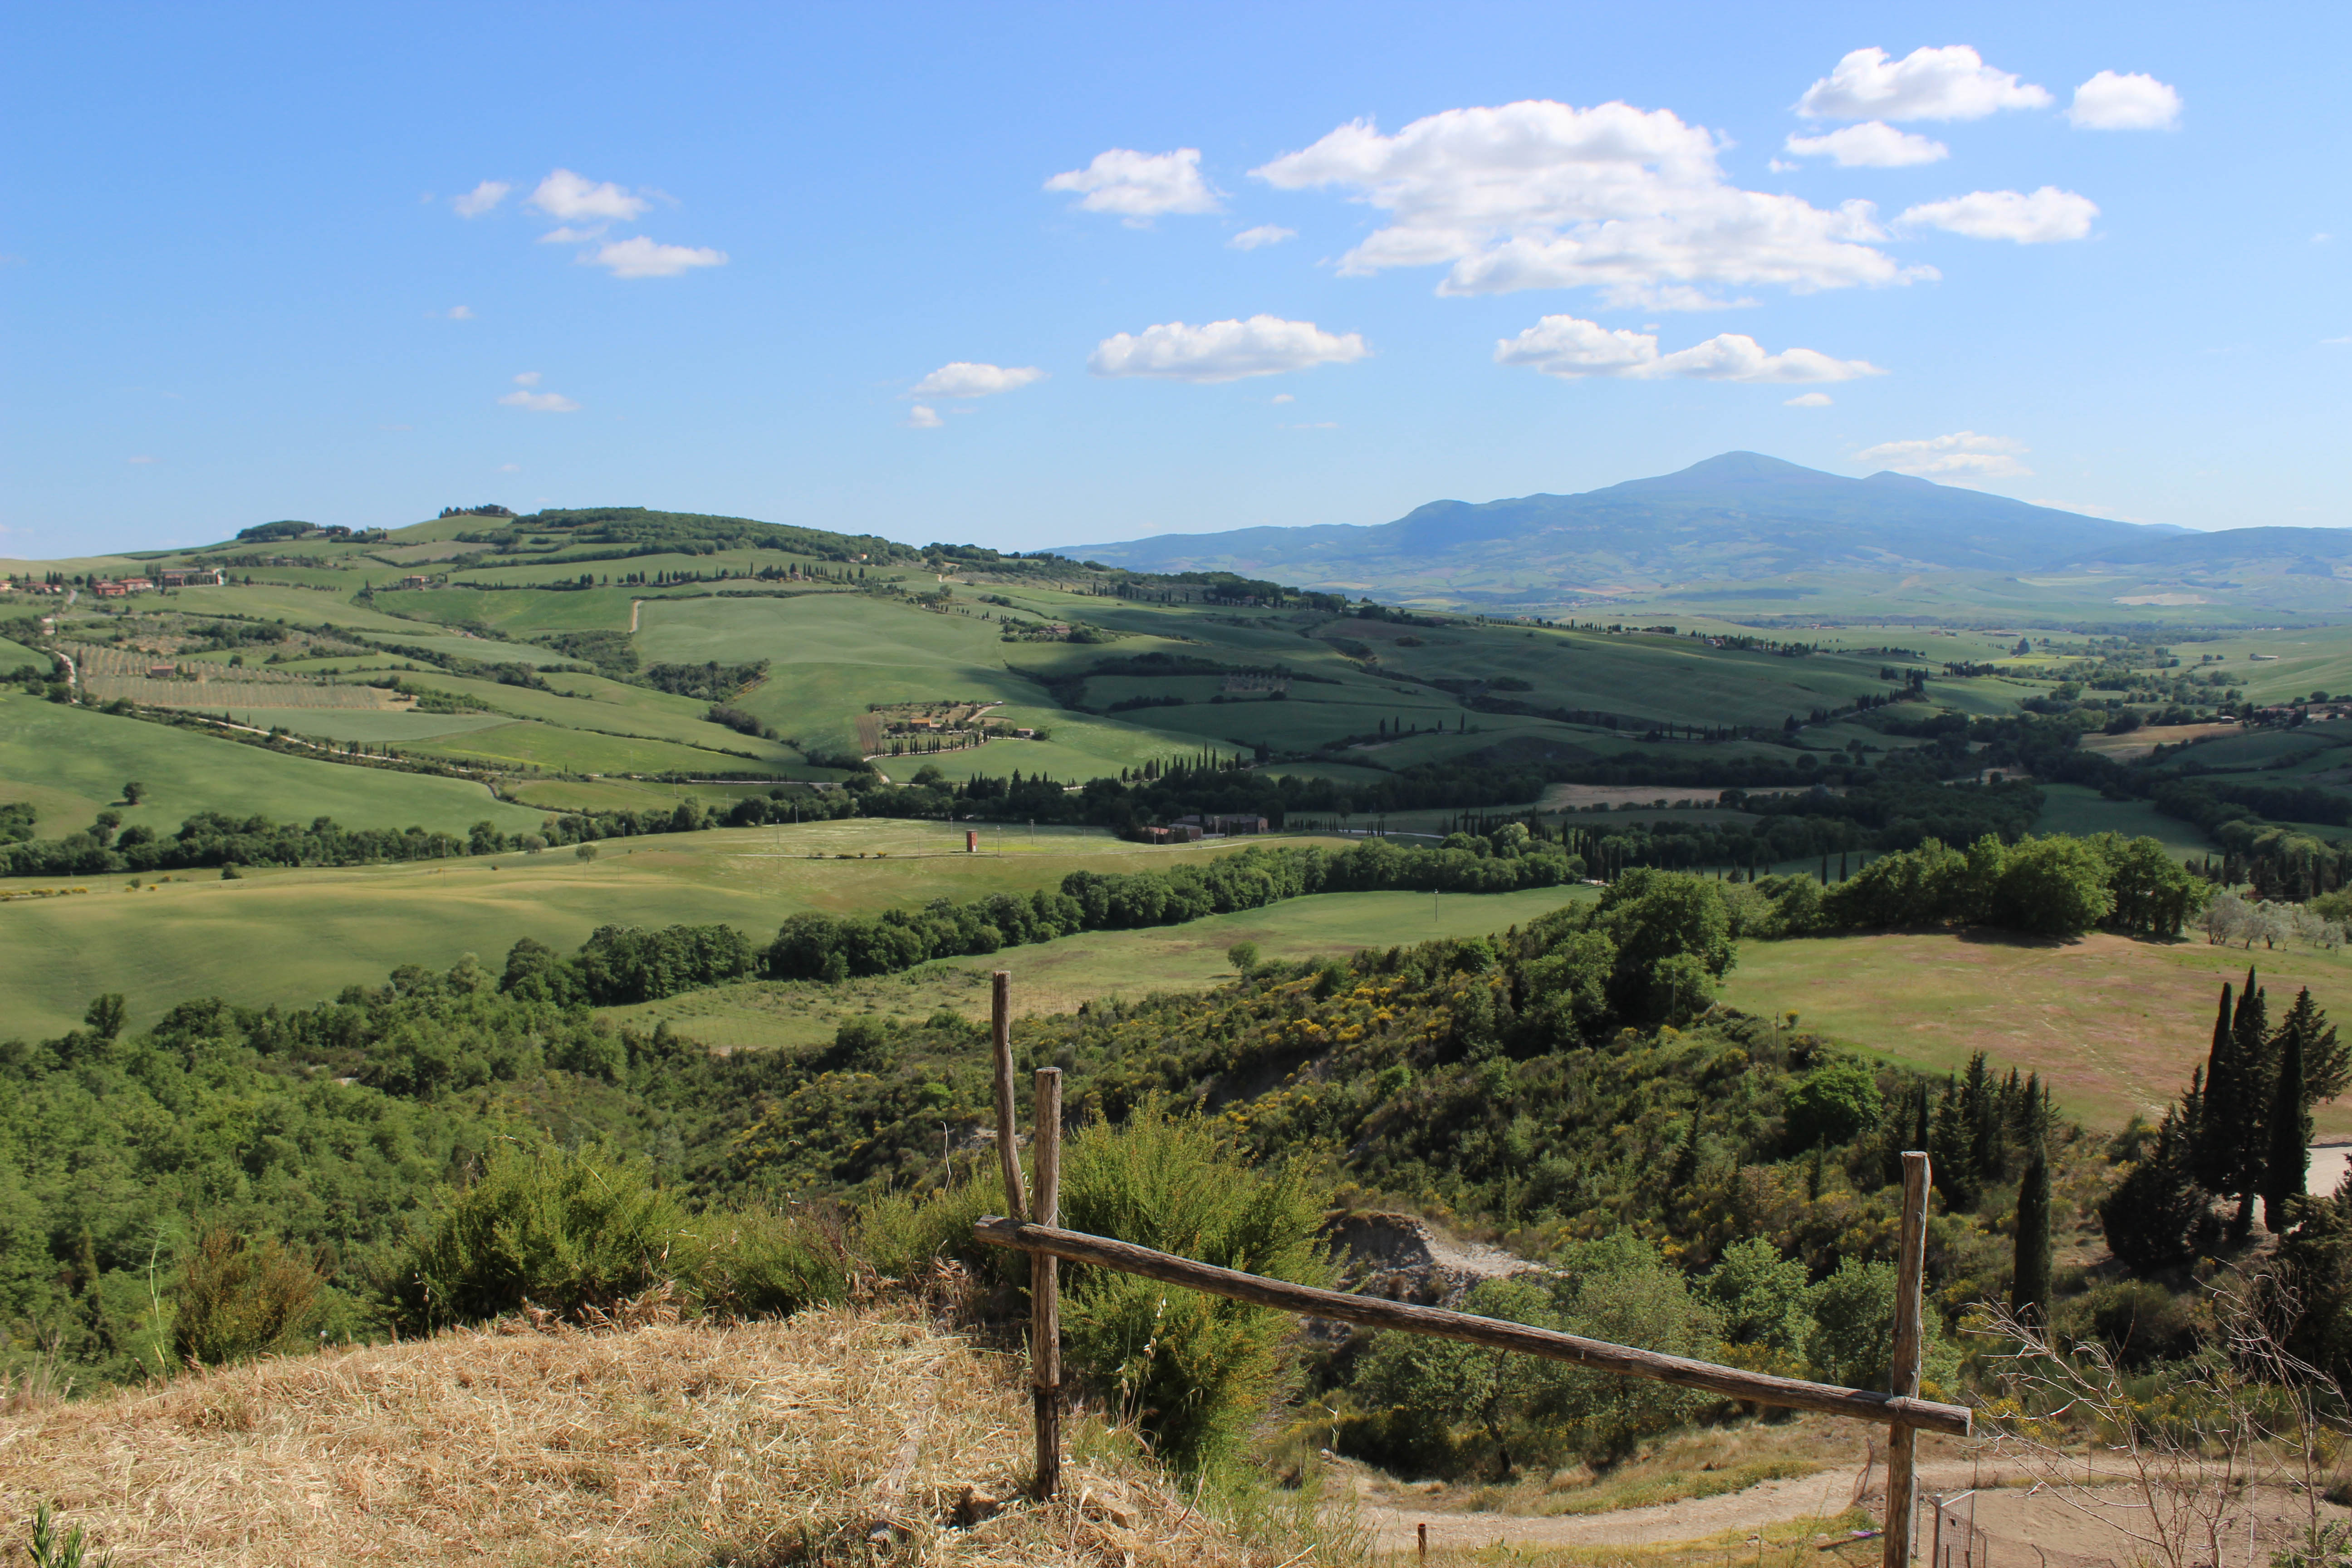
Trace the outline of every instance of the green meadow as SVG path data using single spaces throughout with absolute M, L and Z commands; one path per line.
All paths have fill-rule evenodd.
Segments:
M 1056 887 L 1072 869 L 1126 871 L 1231 852 L 1239 843 L 1163 848 L 1126 843 L 1097 830 L 986 828 L 981 854 L 965 854 L 962 826 L 855 819 L 795 826 L 720 830 L 604 841 L 593 862 L 559 850 L 357 868 L 250 870 L 228 882 L 209 872 L 175 873 L 169 881 L 116 875 L 31 883 L 88 891 L 0 903 L 0 941 L 12 960 L 0 977 L 0 1016 L 12 1019 L 9 1033 L 58 1033 L 77 1019 L 95 994 L 121 991 L 146 1017 L 183 997 L 215 994 L 246 1005 L 294 1004 L 331 995 L 349 984 L 377 984 L 399 963 L 445 968 L 468 951 L 493 963 L 523 935 L 569 951 L 602 924 L 732 923 L 762 942 L 793 912 L 873 913 L 890 907 Z M 510 830 L 536 827 L 541 813 L 509 806 Z
M 0 801 L 29 801 L 38 811 L 37 831 L 46 837 L 80 830 L 109 806 L 121 814 L 125 826 L 142 824 L 166 835 L 199 810 L 302 823 L 324 815 L 350 826 L 404 828 L 412 825 L 460 834 L 475 823 L 488 819 L 509 833 L 534 830 L 542 814 L 503 803 L 478 783 L 394 771 L 347 765 L 279 753 L 197 731 L 16 694 L 0 694 Z M 121 785 L 130 780 L 147 785 L 146 798 L 136 807 L 120 804 Z

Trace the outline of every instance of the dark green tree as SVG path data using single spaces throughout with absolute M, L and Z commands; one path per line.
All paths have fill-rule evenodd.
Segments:
M 2232 1240 L 2242 1241 L 2250 1234 L 2270 1142 L 2266 1126 L 2275 1073 L 2266 1013 L 2266 994 L 2256 985 L 2252 967 L 2231 1018 L 2231 1047 L 2234 1072 L 2232 1102 L 2233 1124 L 2226 1130 L 2233 1150 L 2231 1184 L 2224 1190 L 2237 1195 L 2240 1204 L 2229 1227 Z M 2213 1126 L 2209 1104 L 2208 1127 Z
M 2028 1079 L 2022 1131 L 2025 1152 L 2015 1214 L 2014 1259 L 2010 1301 L 2011 1313 L 2021 1320 L 2045 1318 L 2051 1292 L 2053 1260 L 2052 1228 L 2052 1195 L 2048 1152 L 2049 1110 L 2047 1094 L 2035 1076 Z
M 2234 1173 L 2234 1148 L 2224 1130 L 2234 1125 L 2232 1004 L 2233 989 L 2225 982 L 2221 988 L 2197 1115 L 2184 1127 L 2193 1142 L 2193 1162 L 2197 1181 L 2210 1191 L 2229 1191 Z
M 2310 1000 L 2307 988 L 2279 1032 L 2273 1097 L 2268 1117 L 2268 1147 L 2260 1184 L 2265 1226 L 2275 1235 L 2285 1230 L 2287 1200 L 2304 1194 L 2308 1179 L 2308 1147 L 2312 1125 L 2305 1087 L 2305 1032 L 2296 1016 Z
M 101 994 L 93 1000 L 86 1012 L 84 1021 L 100 1038 L 110 1041 L 119 1037 L 127 1019 L 127 1006 L 122 994 Z

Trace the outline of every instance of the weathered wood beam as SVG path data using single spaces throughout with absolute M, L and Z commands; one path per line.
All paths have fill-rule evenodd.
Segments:
M 1479 1344 L 1561 1361 L 1616 1374 L 1648 1378 L 1729 1398 L 1958 1436 L 1969 1434 L 1971 1413 L 1964 1407 L 1749 1372 L 1461 1312 L 1328 1290 L 1227 1269 L 1106 1237 L 987 1215 L 973 1226 L 974 1237 L 983 1243 L 1129 1272 L 1171 1284 L 1280 1310 Z

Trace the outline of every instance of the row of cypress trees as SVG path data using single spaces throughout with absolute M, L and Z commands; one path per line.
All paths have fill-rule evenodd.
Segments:
M 2275 1029 L 2269 1024 L 2267 995 L 2251 967 L 2242 991 L 2221 988 L 2207 1062 L 2194 1071 L 2181 1100 L 2166 1112 L 2150 1148 L 2143 1148 L 2135 1168 L 2102 1206 L 2103 1226 L 2116 1255 L 2138 1268 L 2161 1267 L 2186 1261 L 2223 1237 L 2241 1243 L 2251 1234 L 2257 1199 L 2267 1228 L 2279 1233 L 2290 1225 L 2288 1205 L 2306 1186 L 2312 1107 L 2352 1087 L 2352 1052 L 2304 987 Z M 2236 1205 L 2225 1222 L 2212 1212 L 2216 1199 Z

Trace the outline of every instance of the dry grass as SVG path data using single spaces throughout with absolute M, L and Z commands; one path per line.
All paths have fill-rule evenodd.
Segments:
M 1028 1402 L 1018 1359 L 985 1351 L 904 1309 L 812 1310 L 790 1321 L 716 1327 L 667 1323 L 602 1332 L 543 1331 L 520 1323 L 393 1346 L 277 1359 L 85 1403 L 58 1403 L 0 1418 L 0 1528 L 21 1542 L 38 1503 L 55 1502 L 62 1524 L 86 1524 L 119 1563 L 302 1564 L 400 1563 L 745 1564 L 824 1563 L 1281 1568 L 1307 1560 L 1307 1541 L 1251 1542 L 1187 1503 L 1143 1461 L 1085 1455 L 1066 1467 L 1066 1500 L 1043 1508 L 1018 1500 L 1029 1464 Z

